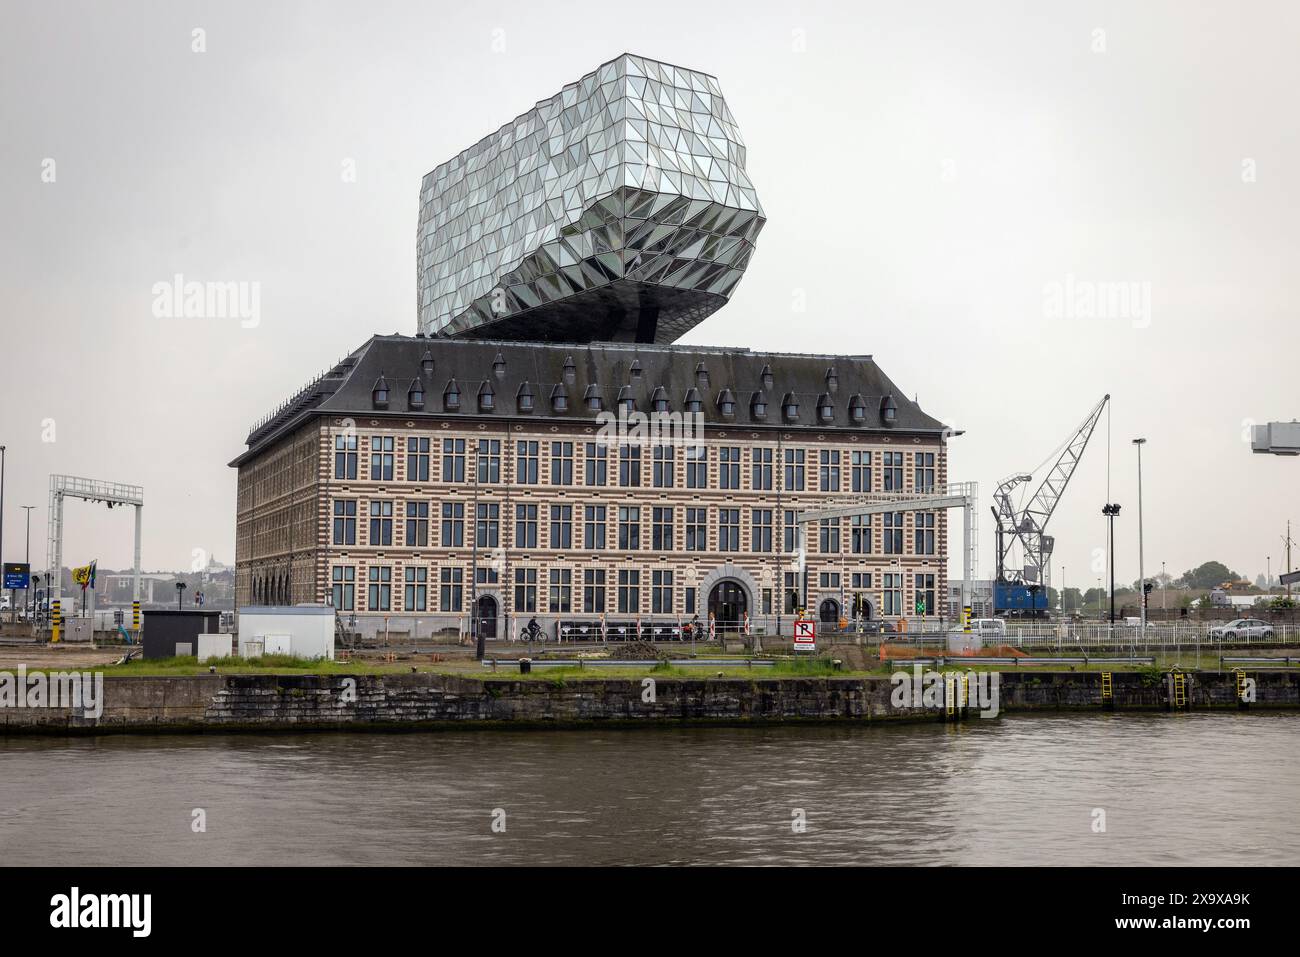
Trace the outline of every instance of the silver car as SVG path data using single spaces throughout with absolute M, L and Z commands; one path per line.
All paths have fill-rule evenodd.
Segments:
M 1211 629 L 1210 634 L 1211 639 L 1227 640 L 1248 639 L 1271 639 L 1274 635 L 1273 625 L 1259 619 L 1242 618 L 1233 620 Z

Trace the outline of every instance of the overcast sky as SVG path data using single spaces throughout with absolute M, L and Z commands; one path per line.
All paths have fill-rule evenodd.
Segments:
M 981 570 L 992 568 L 991 492 L 1001 477 L 1038 466 L 1107 391 L 1111 394 L 1111 498 L 1123 504 L 1117 539 L 1119 580 L 1138 577 L 1136 456 L 1130 438 L 1144 434 L 1146 573 L 1218 559 L 1253 578 L 1271 556 L 1277 573 L 1286 519 L 1299 518 L 1300 461 L 1251 455 L 1246 421 L 1300 417 L 1296 336 L 1300 7 L 1288 2 L 867 3 L 657 2 L 652 3 L 4 2 L 0 34 L 0 444 L 8 445 L 4 558 L 22 558 L 24 503 L 33 511 L 32 560 L 44 565 L 48 476 L 56 471 L 138 484 L 146 489 L 144 565 L 188 568 L 196 551 L 234 561 L 235 473 L 225 464 L 242 450 L 250 423 L 373 333 L 415 333 L 415 233 L 421 175 L 619 52 L 629 51 L 716 74 L 749 148 L 748 168 L 769 220 L 733 301 L 685 341 L 776 350 L 872 354 L 899 386 L 966 433 L 953 441 L 949 478 L 981 483 Z M 1095 585 L 1108 460 L 1105 418 L 1051 525 L 1067 585 Z M 260 282 L 260 321 L 156 318 L 152 287 L 178 273 L 194 280 Z M 69 504 L 64 561 L 130 564 L 130 513 Z M 1055 291 L 1085 295 L 1099 283 L 1137 283 L 1131 314 L 1101 319 Z

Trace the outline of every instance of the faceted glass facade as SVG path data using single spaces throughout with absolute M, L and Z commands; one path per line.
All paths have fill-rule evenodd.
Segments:
M 579 80 L 425 176 L 422 186 L 417 251 L 419 326 L 425 334 L 565 341 L 672 342 L 725 303 L 744 272 L 765 219 L 755 191 L 745 171 L 745 146 L 713 76 L 625 54 Z

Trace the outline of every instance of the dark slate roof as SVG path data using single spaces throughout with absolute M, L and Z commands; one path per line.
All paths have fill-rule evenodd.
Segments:
M 627 387 L 640 412 L 651 412 L 650 396 L 662 386 L 672 412 L 683 412 L 686 395 L 696 387 L 698 366 L 708 369 L 709 389 L 701 391 L 704 423 L 736 427 L 823 431 L 829 428 L 866 432 L 943 433 L 946 426 L 922 411 L 879 368 L 870 355 L 854 356 L 756 352 L 738 348 L 599 342 L 584 344 L 540 343 L 377 335 L 309 384 L 250 431 L 247 451 L 230 464 L 238 465 L 250 455 L 317 414 L 340 416 L 383 414 L 417 417 L 503 418 L 516 416 L 516 395 L 526 381 L 535 396 L 534 411 L 520 417 L 580 423 L 595 420 L 581 399 L 591 385 L 598 386 L 607 410 L 616 410 L 611 400 Z M 406 398 L 427 351 L 434 357 L 433 371 L 425 383 L 425 409 L 409 410 Z M 564 367 L 571 356 L 576 368 L 573 383 L 564 390 L 569 397 L 568 412 L 553 413 L 550 398 L 556 385 L 564 382 Z M 750 416 L 750 398 L 763 387 L 762 372 L 770 366 L 774 382 L 766 392 L 769 412 L 763 421 Z M 830 422 L 817 416 L 817 400 L 829 391 L 825 375 L 833 368 L 839 384 L 830 396 L 835 412 Z M 450 379 L 455 378 L 462 394 L 459 412 L 444 412 L 443 394 Z M 799 421 L 786 423 L 781 413 L 780 399 L 790 392 L 799 399 Z M 493 411 L 481 414 L 474 398 L 488 381 L 498 398 Z M 898 411 L 894 426 L 885 428 L 878 413 L 883 398 L 892 395 Z M 390 387 L 387 409 L 375 409 L 370 393 L 381 376 Z M 735 393 L 736 409 L 733 417 L 722 417 L 716 401 L 725 388 Z M 864 423 L 854 424 L 848 410 L 854 396 L 860 394 L 867 411 Z M 498 357 L 505 360 L 504 374 L 498 378 L 492 368 Z M 642 374 L 634 379 L 629 371 L 638 362 Z

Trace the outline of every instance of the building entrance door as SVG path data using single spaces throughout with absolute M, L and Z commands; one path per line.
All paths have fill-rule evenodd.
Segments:
M 721 581 L 711 589 L 708 599 L 708 609 L 714 616 L 717 629 L 733 631 L 739 630 L 742 624 L 743 615 L 747 612 L 747 597 L 743 588 L 735 581 Z

